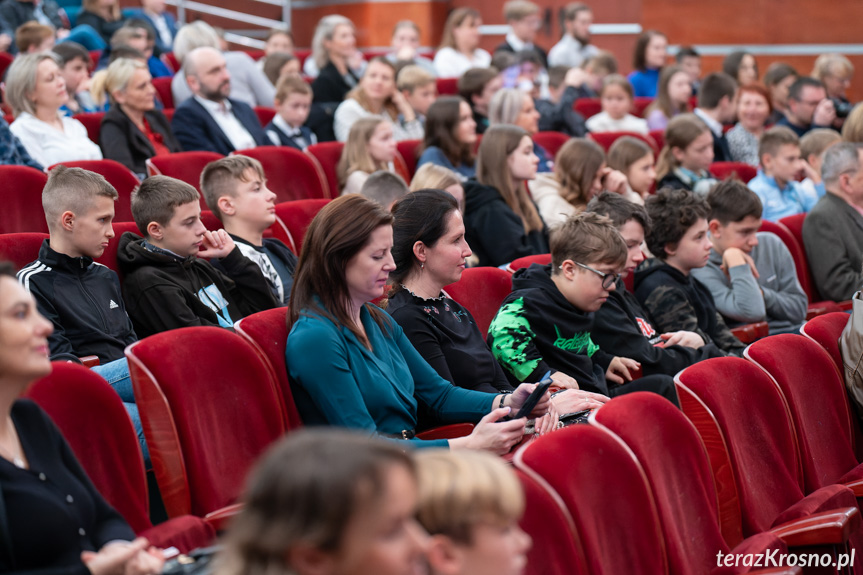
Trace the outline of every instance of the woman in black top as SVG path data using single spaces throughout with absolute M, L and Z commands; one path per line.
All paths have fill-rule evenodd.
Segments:
M 320 72 L 312 84 L 314 103 L 338 103 L 343 101 L 346 94 L 358 84 L 360 74 L 352 68 L 351 64 L 357 64 L 355 60 L 357 52 L 354 25 L 348 18 L 338 15 L 325 16 L 319 23 L 314 34 L 312 59 Z
M 0 572 L 37 572 L 41 575 L 148 575 L 160 573 L 164 561 L 159 550 L 148 549 L 146 539 L 136 539 L 132 530 L 120 515 L 102 498 L 88 478 L 55 425 L 35 403 L 19 398 L 32 381 L 51 373 L 47 339 L 53 326 L 37 312 L 32 296 L 16 281 L 10 265 L 0 261 Z
M 458 281 L 472 252 L 465 239 L 465 227 L 455 198 L 441 190 L 421 190 L 404 196 L 393 207 L 393 254 L 396 270 L 389 275 L 392 288 L 387 309 L 420 354 L 443 378 L 460 387 L 493 393 L 510 392 L 512 388 L 500 366 L 491 353 L 470 312 L 442 292 L 445 286 Z M 579 390 L 568 390 L 555 398 L 558 413 L 568 413 L 598 407 L 608 398 Z

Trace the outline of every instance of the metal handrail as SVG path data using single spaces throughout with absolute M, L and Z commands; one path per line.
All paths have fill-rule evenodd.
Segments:
M 186 23 L 186 9 L 200 13 L 210 15 L 267 28 L 290 30 L 291 22 L 291 0 L 253 0 L 253 1 L 275 6 L 280 6 L 282 10 L 282 20 L 276 20 L 225 8 L 214 6 L 193 0 L 166 0 L 166 3 L 177 7 L 178 21 L 181 25 Z M 263 48 L 264 42 L 239 34 L 226 32 L 225 36 L 228 41 L 255 48 Z

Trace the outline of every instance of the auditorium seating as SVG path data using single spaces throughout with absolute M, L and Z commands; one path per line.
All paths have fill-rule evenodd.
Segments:
M 200 194 L 200 175 L 206 165 L 211 162 L 223 158 L 221 154 L 205 151 L 194 151 L 190 152 L 180 152 L 167 155 L 154 156 L 146 161 L 148 175 L 165 175 L 181 180 L 193 186 Z M 202 195 L 201 200 L 202 209 L 208 209 Z
M 532 136 L 534 143 L 545 149 L 548 153 L 549 157 L 555 158 L 560 148 L 569 140 L 569 136 L 560 132 L 549 131 L 545 132 L 538 132 Z
M 172 77 L 163 77 L 159 78 L 153 78 L 152 82 L 159 98 L 164 106 L 165 109 L 172 109 L 176 108 L 173 98 L 171 87 L 172 81 Z
M 839 344 L 839 340 L 849 320 L 850 316 L 846 313 L 837 311 L 818 316 L 807 321 L 800 329 L 801 334 L 822 346 L 827 351 L 834 363 L 839 373 L 844 376 L 844 367 Z
M 189 327 L 156 334 L 129 346 L 126 351 L 136 399 L 159 488 L 169 517 L 192 514 L 203 518 L 218 528 L 224 520 L 236 512 L 235 505 L 243 487 L 246 475 L 260 454 L 286 431 L 283 405 L 271 372 L 262 362 L 250 344 L 235 333 L 216 327 Z
M 331 198 L 331 193 L 322 170 L 313 158 L 299 150 L 286 146 L 263 146 L 255 148 L 243 150 L 234 153 L 245 155 L 256 159 L 261 163 L 267 178 L 267 187 L 276 194 L 276 203 L 296 200 L 320 198 Z
M 741 162 L 713 162 L 710 166 L 709 171 L 715 177 L 720 180 L 734 178 L 738 179 L 744 183 L 747 183 L 757 175 L 757 169 L 751 165 Z
M 147 485 L 141 450 L 136 433 L 119 396 L 103 378 L 84 366 L 67 362 L 53 362 L 51 374 L 33 384 L 25 394 L 41 406 L 58 427 L 99 492 L 128 522 L 136 534 L 148 538 L 151 544 L 161 548 L 174 546 L 184 553 L 211 545 L 215 538 L 215 532 L 212 527 L 196 516 L 182 515 L 154 527 L 150 520 Z
M 113 160 L 107 159 L 101 160 L 84 160 L 65 162 L 49 167 L 49 171 L 58 165 L 63 165 L 70 168 L 77 167 L 100 174 L 117 190 L 119 197 L 114 203 L 115 213 L 115 219 L 122 221 L 132 221 L 131 204 L 131 193 L 140 183 L 137 177 L 125 166 Z
M 417 163 L 419 156 L 419 151 L 422 146 L 422 140 L 405 140 L 397 143 L 397 149 L 404 162 L 406 168 L 412 179 L 416 172 L 417 168 Z M 408 180 L 406 184 L 410 185 L 410 180 Z
M 274 230 L 274 236 L 290 246 L 296 254 L 300 254 L 306 230 L 314 217 L 330 200 L 326 199 L 307 199 L 281 203 L 276 205 L 276 214 L 289 233 L 289 237 L 281 237 L 280 230 Z
M 439 96 L 452 95 L 458 95 L 458 78 L 437 78 L 436 83 L 437 91 Z
M 254 110 L 261 125 L 263 127 L 270 123 L 273 119 L 276 113 L 275 109 L 270 107 L 256 106 L 255 105 Z
M 28 264 L 36 260 L 42 243 L 49 237 L 47 233 L 40 233 L 24 232 L 18 233 L 0 234 L 0 261 L 10 261 L 18 271 Z
M 315 158 L 321 167 L 326 178 L 331 197 L 339 197 L 341 190 L 337 173 L 337 168 L 344 144 L 341 142 L 324 142 L 307 147 L 306 152 Z
M 602 111 L 601 103 L 599 98 L 582 98 L 577 99 L 573 107 L 578 112 L 586 119 L 598 114 Z
M 7 165 L 0 165 L 0 180 L 3 184 L 4 190 L 4 203 L 3 208 L 0 212 L 0 234 L 4 234 L 20 232 L 32 232 L 47 233 L 48 229 L 41 201 L 42 191 L 47 181 L 47 177 L 43 172 L 27 166 Z
M 454 300 L 469 310 L 481 334 L 486 335 L 491 322 L 503 301 L 512 290 L 512 281 L 511 276 L 507 271 L 492 267 L 478 267 L 465 269 L 460 280 L 445 287 L 444 291 Z
M 648 144 L 656 157 L 660 151 L 656 144 L 650 136 L 633 132 L 600 132 L 598 133 L 590 133 L 588 137 L 598 143 L 604 149 L 607 154 L 610 149 L 616 140 L 621 137 L 627 136 L 636 138 Z
M 88 137 L 90 140 L 98 145 L 100 141 L 100 137 L 101 123 L 104 116 L 104 112 L 94 112 L 90 113 L 80 113 L 75 115 L 74 118 L 83 124 L 87 131 Z

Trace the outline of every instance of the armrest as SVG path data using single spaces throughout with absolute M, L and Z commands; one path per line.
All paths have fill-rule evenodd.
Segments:
M 101 365 L 98 356 L 94 355 L 84 356 L 79 358 L 80 362 L 86 367 L 90 368 Z
M 759 339 L 767 336 L 769 332 L 769 327 L 767 323 L 762 321 L 733 328 L 731 331 L 739 340 L 746 344 L 751 343 Z
M 451 439 L 470 435 L 474 428 L 474 424 L 470 423 L 457 423 L 433 428 L 419 433 L 415 436 L 419 439 L 427 440 L 442 439 Z
M 812 302 L 808 304 L 806 319 L 807 321 L 817 316 L 836 311 L 841 311 L 839 307 L 835 302 L 829 301 L 821 301 L 819 302 Z
M 796 520 L 785 523 L 771 529 L 772 533 L 780 538 L 790 547 L 797 547 L 815 545 L 843 545 L 848 542 L 850 535 L 858 530 L 861 522 L 860 514 L 857 508 L 850 507 L 831 511 L 818 513 Z
M 225 531 L 231 519 L 242 511 L 244 507 L 244 503 L 235 503 L 209 513 L 202 519 L 218 533 Z
M 855 497 L 859 498 L 863 498 L 863 479 L 860 480 L 850 481 L 842 483 L 841 484 L 851 489 Z

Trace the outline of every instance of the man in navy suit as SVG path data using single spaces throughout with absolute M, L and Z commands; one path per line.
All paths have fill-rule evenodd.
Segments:
M 230 77 L 224 56 L 219 51 L 209 47 L 200 47 L 186 55 L 183 68 L 186 80 L 193 94 L 176 109 L 172 121 L 173 132 L 185 151 L 199 150 L 216 152 L 225 155 L 237 150 L 251 148 L 270 143 L 253 109 L 245 103 L 227 98 L 230 92 Z

